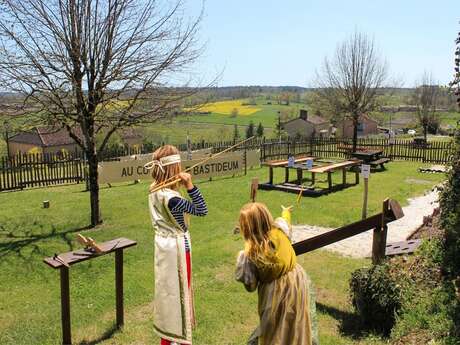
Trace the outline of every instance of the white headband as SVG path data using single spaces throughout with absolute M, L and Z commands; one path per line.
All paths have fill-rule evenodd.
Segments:
M 179 154 L 175 154 L 175 155 L 166 156 L 161 158 L 158 160 L 153 160 L 145 164 L 144 167 L 145 168 L 149 170 L 153 169 L 155 166 L 159 166 L 162 172 L 164 172 L 164 171 L 163 167 L 174 164 L 179 163 L 181 163 L 181 158 Z

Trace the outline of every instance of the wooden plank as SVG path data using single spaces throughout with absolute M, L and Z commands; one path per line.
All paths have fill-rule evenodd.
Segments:
M 387 244 L 385 250 L 385 255 L 387 256 L 391 256 L 408 254 L 412 253 L 422 244 L 422 240 L 420 239 L 413 239 L 415 240 L 411 240 L 391 243 Z
M 394 215 L 391 206 L 385 214 L 381 213 L 345 226 L 336 229 L 307 239 L 293 244 L 293 247 L 296 255 L 300 255 L 328 245 L 359 234 L 366 231 L 374 229 L 388 223 L 398 219 L 398 215 Z M 390 205 L 392 200 L 389 200 Z
M 324 166 L 311 169 L 310 171 L 316 173 L 320 173 L 331 172 L 337 169 L 350 167 L 355 166 L 361 164 L 361 161 L 357 160 L 349 160 L 344 162 L 336 163 Z
M 126 238 L 119 238 L 99 244 L 104 253 L 100 254 L 93 254 L 89 253 L 83 249 L 71 252 L 59 254 L 59 257 L 63 259 L 67 264 L 72 265 L 84 261 L 94 257 L 99 256 L 105 255 L 113 252 L 119 249 L 124 249 L 133 246 L 137 245 L 137 242 Z M 50 257 L 44 259 L 44 262 L 51 267 L 56 269 L 61 267 L 64 265 L 60 262 Z
M 272 160 L 262 163 L 262 165 L 277 167 L 286 165 L 288 164 L 288 160 Z M 295 163 L 301 163 L 311 159 L 316 159 L 316 157 L 311 157 L 306 156 L 308 157 L 297 158 L 295 159 Z
M 382 214 L 381 213 L 368 218 L 334 230 L 328 232 L 320 235 L 315 236 L 300 242 L 294 243 L 293 246 L 296 255 L 300 255 L 328 245 L 342 240 L 372 229 L 379 226 Z

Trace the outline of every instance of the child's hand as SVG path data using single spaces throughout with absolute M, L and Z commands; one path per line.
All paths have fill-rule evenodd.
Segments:
M 178 176 L 181 180 L 182 183 L 187 190 L 190 190 L 194 188 L 194 186 L 192 182 L 192 178 L 191 174 L 185 172 L 181 172 Z
M 281 206 L 282 208 L 282 218 L 286 220 L 289 225 L 290 226 L 292 222 L 291 218 L 291 214 L 293 207 L 294 206 L 284 207 L 286 206 Z
M 287 207 L 283 206 L 284 205 L 281 205 L 282 209 L 282 212 L 287 212 L 292 213 L 293 207 L 292 205 Z

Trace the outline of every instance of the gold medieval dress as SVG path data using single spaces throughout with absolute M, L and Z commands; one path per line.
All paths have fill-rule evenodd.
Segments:
M 154 298 L 154 330 L 161 338 L 182 344 L 192 344 L 192 330 L 194 322 L 193 289 L 188 287 L 186 255 L 185 248 L 185 235 L 191 248 L 189 233 L 183 231 L 170 212 L 168 205 L 169 200 L 174 197 L 181 197 L 178 192 L 166 188 L 149 194 L 149 205 L 152 223 L 155 231 L 154 264 L 155 285 Z
M 260 319 L 260 325 L 253 333 L 248 341 L 248 345 L 318 345 L 315 299 L 311 282 L 304 270 L 296 261 L 296 256 L 289 239 L 290 227 L 287 216 L 283 214 L 283 218 L 278 218 L 269 234 L 272 249 L 263 262 L 252 262 L 246 255 L 247 249 L 240 252 L 237 260 L 236 279 L 244 284 L 248 291 L 254 291 L 258 288 L 258 311 Z

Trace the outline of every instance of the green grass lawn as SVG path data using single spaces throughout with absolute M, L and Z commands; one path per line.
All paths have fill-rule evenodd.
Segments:
M 101 241 L 123 236 L 139 241 L 138 245 L 125 251 L 125 327 L 123 332 L 112 332 L 115 317 L 114 278 L 114 257 L 110 255 L 73 266 L 70 271 L 73 338 L 76 344 L 155 344 L 159 342 L 153 331 L 151 304 L 153 292 L 153 233 L 147 206 L 147 182 L 134 185 L 123 184 L 108 188 L 102 185 L 101 202 L 104 225 L 95 230 L 84 230 L 89 221 L 88 206 L 89 196 L 80 185 L 67 186 L 0 194 L 0 329 L 0 344 L 59 344 L 61 340 L 59 274 L 41 261 L 44 257 L 78 248 L 74 235 L 80 232 Z M 198 183 L 209 205 L 209 215 L 204 218 L 193 218 L 191 229 L 193 246 L 194 282 L 198 323 L 194 336 L 194 343 L 200 345 L 242 344 L 257 324 L 257 296 L 246 292 L 233 278 L 235 255 L 243 246 L 242 239 L 232 233 L 241 206 L 248 201 L 251 177 L 259 177 L 261 181 L 267 180 L 267 170 L 262 168 L 249 171 L 248 176 L 220 179 Z M 387 344 L 386 340 L 360 333 L 350 306 L 347 289 L 350 273 L 361 266 L 369 265 L 369 261 L 346 258 L 324 251 L 316 251 L 303 256 L 299 260 L 311 276 L 317 288 L 321 345 L 352 345 Z M 359 185 L 333 194 L 316 198 L 303 197 L 299 205 L 295 204 L 296 194 L 258 191 L 258 200 L 266 203 L 275 215 L 279 213 L 280 205 L 295 205 L 293 222 L 335 227 L 360 219 L 363 188 Z M 369 214 L 380 211 L 383 198 L 391 197 L 405 204 L 407 198 L 419 195 L 444 179 L 443 175 L 417 173 L 418 163 L 392 162 L 387 171 L 373 174 L 370 180 Z M 50 200 L 50 209 L 42 209 L 42 200 Z M 279 168 L 275 180 L 282 180 L 284 172 Z

